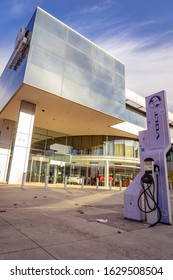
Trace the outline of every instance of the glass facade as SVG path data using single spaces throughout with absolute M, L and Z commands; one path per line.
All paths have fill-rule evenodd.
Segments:
M 49 175 L 49 183 L 55 184 L 64 182 L 64 177 L 67 176 L 68 183 L 80 184 L 83 176 L 85 180 L 85 184 L 90 185 L 96 184 L 97 177 L 100 185 L 106 185 L 106 175 L 108 180 L 112 180 L 112 185 L 118 185 L 120 179 L 126 184 L 135 177 L 139 170 L 139 146 L 138 141 L 132 140 L 118 139 L 117 137 L 100 135 L 96 136 L 68 136 L 60 133 L 34 127 L 32 142 L 30 154 L 29 165 L 27 175 L 27 182 L 44 182 L 46 175 Z
M 116 117 L 122 117 L 125 111 L 125 75 L 124 64 L 64 24 L 41 10 L 37 9 L 28 59 L 24 82 L 38 88 L 66 99 L 73 101 L 77 103 L 110 115 Z
M 12 60 L 15 55 L 16 57 L 16 50 L 14 50 L 1 76 L 0 77 L 0 111 L 6 106 L 15 93 L 19 88 L 22 85 L 25 73 L 27 61 L 27 55 L 24 59 L 20 67 L 18 67 L 17 71 L 15 71 L 9 67 L 10 63 Z M 34 23 L 35 15 L 36 14 L 34 14 L 31 19 L 26 28 L 27 32 L 32 32 Z

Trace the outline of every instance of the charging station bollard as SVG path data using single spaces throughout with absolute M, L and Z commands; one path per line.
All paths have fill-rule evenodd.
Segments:
M 98 190 L 99 186 L 99 180 L 100 179 L 96 178 L 96 190 Z
M 46 175 L 45 178 L 45 189 L 49 188 L 48 187 L 49 175 Z
M 64 190 L 68 189 L 67 188 L 67 176 L 65 176 L 64 179 Z
M 81 189 L 84 190 L 84 177 L 83 175 L 82 180 Z
M 24 189 L 24 185 L 26 180 L 26 172 L 24 172 L 22 178 L 21 189 Z

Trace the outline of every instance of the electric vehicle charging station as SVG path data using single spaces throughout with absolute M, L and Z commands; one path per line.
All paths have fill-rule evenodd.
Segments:
M 124 218 L 140 221 L 144 220 L 152 226 L 160 222 L 166 224 L 172 224 L 169 192 L 168 183 L 168 178 L 166 158 L 166 154 L 169 150 L 171 146 L 170 131 L 169 132 L 168 114 L 165 90 L 146 97 L 146 108 L 147 130 L 139 132 L 140 156 L 140 171 L 125 191 L 124 194 Z

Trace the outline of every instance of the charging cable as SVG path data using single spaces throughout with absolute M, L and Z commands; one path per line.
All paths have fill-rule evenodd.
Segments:
M 154 180 L 152 174 L 149 172 L 145 172 L 143 176 L 141 178 L 141 185 L 143 190 L 140 195 L 138 199 L 138 206 L 141 211 L 146 214 L 150 213 L 157 210 L 159 216 L 158 221 L 154 222 L 156 223 L 149 225 L 152 226 L 153 226 L 157 224 L 161 221 L 162 215 L 161 210 L 158 204 L 158 203 L 155 198 L 155 192 L 156 188 Z M 153 167 L 155 168 L 155 172 L 157 179 L 157 186 L 158 184 L 158 177 L 159 167 L 160 166 L 156 165 Z M 144 195 L 144 209 L 140 206 L 142 205 L 141 200 Z

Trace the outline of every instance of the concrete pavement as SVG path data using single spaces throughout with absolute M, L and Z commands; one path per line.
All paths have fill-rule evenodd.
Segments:
M 90 187 L 83 190 L 79 187 L 70 186 L 66 191 L 62 186 L 50 187 L 44 190 L 44 186 L 25 186 L 24 191 L 18 186 L 0 185 L 0 260 L 51 260 L 55 259 L 64 260 L 74 260 L 78 259 L 82 260 L 103 259 L 107 260 L 116 259 L 158 259 L 173 260 L 173 226 L 160 224 L 150 228 L 148 224 L 124 219 L 123 212 L 123 192 L 117 189 L 109 190 L 104 188 L 97 190 Z M 173 208 L 173 192 L 171 189 L 170 193 L 172 210 Z

